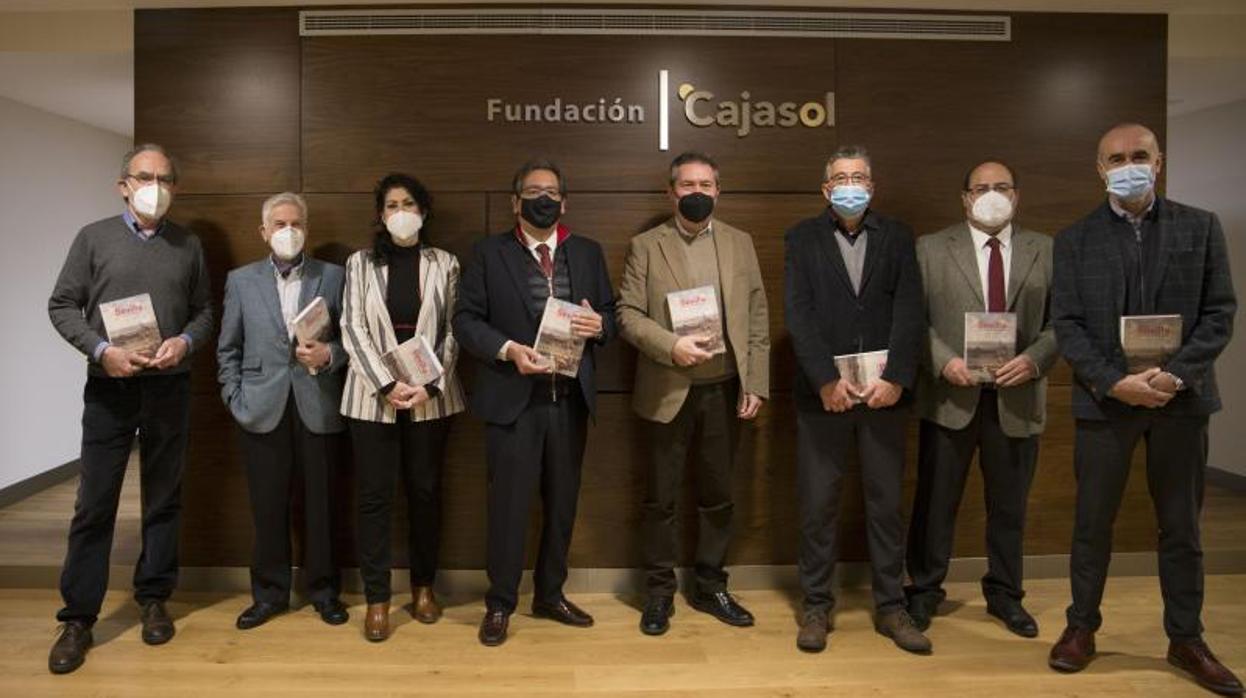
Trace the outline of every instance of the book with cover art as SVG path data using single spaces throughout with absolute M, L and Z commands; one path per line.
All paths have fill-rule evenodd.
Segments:
M 162 342 L 162 338 L 151 300 L 150 294 L 144 293 L 138 295 L 103 303 L 98 306 L 109 341 L 114 346 L 149 357 L 154 356 Z
M 322 297 L 317 296 L 291 320 L 291 326 L 294 334 L 301 343 L 306 343 L 314 341 L 322 341 L 327 338 L 331 319 L 327 305 Z
M 886 366 L 888 351 L 883 349 L 876 351 L 834 356 L 835 365 L 840 374 L 840 379 L 849 381 L 856 389 L 850 391 L 853 395 L 853 404 L 862 402 L 855 391 L 863 390 L 871 383 L 881 378 Z
M 576 377 L 584 347 L 584 341 L 574 336 L 571 329 L 571 320 L 585 311 L 581 306 L 550 296 L 545 306 L 535 343 L 534 350 L 553 362 L 556 373 L 572 377 Z
M 1182 333 L 1182 319 L 1180 315 L 1152 315 L 1148 316 L 1121 316 L 1120 329 L 1121 344 L 1125 354 L 1129 373 L 1138 373 L 1153 367 L 1161 367 L 1180 349 Z
M 700 348 L 712 354 L 721 354 L 726 352 L 719 306 L 715 289 L 712 284 L 692 289 L 668 293 L 667 299 L 673 330 L 677 336 L 707 336 L 711 340 Z
M 443 373 L 443 367 L 432 348 L 423 336 L 417 334 L 382 356 L 382 361 L 393 377 L 411 386 L 423 386 L 438 380 Z
M 970 373 L 978 383 L 993 383 L 996 370 L 1016 356 L 1017 319 L 1015 313 L 966 312 L 964 322 L 964 360 Z

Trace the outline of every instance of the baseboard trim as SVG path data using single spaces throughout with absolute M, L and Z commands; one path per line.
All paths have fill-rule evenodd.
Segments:
M 69 462 L 21 481 L 12 484 L 0 490 L 0 508 L 6 507 L 78 475 L 80 468 L 80 459 L 75 459 Z
M 637 595 L 643 587 L 643 571 L 630 568 L 575 568 L 570 571 L 565 587 L 568 593 L 609 593 L 628 597 Z M 180 571 L 178 588 L 185 591 L 243 593 L 250 589 L 249 570 L 244 567 L 183 567 Z M 728 568 L 731 589 L 739 591 L 766 589 L 799 589 L 795 565 L 741 565 Z M 15 566 L 0 566 L 0 588 L 55 588 L 59 585 L 60 566 L 43 565 Z M 482 597 L 488 586 L 484 570 L 450 569 L 438 571 L 437 589 L 440 594 L 457 597 Z M 1154 551 L 1113 554 L 1109 575 L 1116 577 L 1158 575 L 1158 562 Z M 1068 578 L 1069 555 L 1026 556 L 1025 569 L 1027 580 Z M 1246 574 L 1246 550 L 1205 552 L 1204 567 L 1206 574 Z M 835 584 L 837 588 L 866 588 L 870 583 L 871 571 L 867 562 L 853 562 L 837 565 Z M 951 561 L 947 582 L 976 582 L 986 573 L 986 558 L 961 558 Z M 114 565 L 110 572 L 110 590 L 128 590 L 133 571 L 131 567 Z M 362 583 L 357 569 L 351 568 L 343 571 L 343 588 L 347 593 L 362 593 Z M 394 570 L 395 589 L 405 588 L 405 571 Z M 532 590 L 531 572 L 525 572 L 520 593 L 528 593 Z M 678 570 L 682 585 L 686 582 L 689 571 Z
M 1246 493 L 1246 475 L 1244 475 L 1214 467 L 1208 467 L 1206 471 L 1206 483 L 1215 486 L 1223 488 L 1235 493 Z

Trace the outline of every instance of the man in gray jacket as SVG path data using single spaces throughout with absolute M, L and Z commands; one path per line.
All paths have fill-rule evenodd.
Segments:
M 1019 197 L 1016 175 L 1005 163 L 986 160 L 969 171 L 962 186 L 962 200 L 967 220 L 918 240 L 917 253 L 925 291 L 928 338 L 918 379 L 917 409 L 920 416 L 918 478 L 906 558 L 912 585 L 907 590 L 910 617 L 924 631 L 945 594 L 942 588 L 952 550 L 955 519 L 971 460 L 977 451 L 985 487 L 988 571 L 981 581 L 988 613 L 1000 619 L 1010 631 L 1024 637 L 1037 637 L 1037 623 L 1022 605 L 1022 553 L 1027 500 L 1036 465 L 1039 435 L 1045 426 L 1046 374 L 1058 357 L 1048 303 L 1052 274 L 1052 238 L 1023 228 L 1013 222 Z M 966 328 L 972 324 L 976 329 L 967 348 Z
M 260 234 L 272 250 L 265 258 L 231 271 L 227 277 L 221 331 L 217 351 L 222 398 L 238 423 L 249 485 L 255 535 L 251 575 L 253 603 L 238 617 L 236 625 L 241 631 L 256 627 L 288 609 L 291 584 L 291 551 L 289 530 L 291 479 L 300 478 L 304 499 L 305 526 L 303 563 L 308 597 L 324 622 L 337 626 L 349 620 L 346 608 L 339 600 L 340 578 L 332 556 L 330 482 L 345 425 L 338 412 L 343 386 L 343 372 L 347 359 L 338 331 L 344 276 L 343 267 L 314 259 L 304 251 L 307 229 L 307 206 L 302 196 L 288 192 L 272 196 L 262 204 Z M 307 317 L 320 316 L 319 329 L 304 322 L 296 335 L 296 321 L 305 308 Z
M 88 376 L 84 392 L 80 481 L 60 585 L 65 605 L 56 616 L 64 625 L 49 655 L 49 671 L 69 674 L 83 664 L 108 584 L 109 561 L 120 493 L 135 436 L 139 438 L 142 488 L 142 550 L 134 574 L 134 595 L 141 608 L 142 640 L 151 646 L 171 640 L 176 629 L 164 606 L 177 582 L 181 481 L 189 433 L 190 381 L 188 355 L 209 342 L 213 324 L 208 275 L 200 240 L 189 231 L 165 218 L 178 184 L 176 164 L 159 145 L 143 144 L 125 154 L 116 187 L 125 204 L 123 213 L 85 226 L 74 239 L 47 305 L 56 332 L 88 358 Z M 105 324 L 104 313 L 119 320 L 111 336 Z

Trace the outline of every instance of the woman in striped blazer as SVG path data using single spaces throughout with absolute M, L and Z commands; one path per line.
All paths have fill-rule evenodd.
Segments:
M 375 642 L 388 638 L 391 564 L 390 525 L 396 475 L 400 473 L 408 501 L 410 571 L 415 619 L 425 623 L 435 623 L 442 613 L 432 592 L 439 545 L 441 471 L 451 416 L 466 409 L 463 390 L 456 374 L 458 347 L 450 327 L 460 269 L 456 257 L 421 240 L 420 229 L 431 213 L 431 195 L 417 179 L 400 173 L 383 177 L 374 190 L 376 215 L 372 247 L 353 253 L 347 261 L 341 320 L 343 346 L 350 358 L 340 411 L 348 419 L 357 470 L 359 560 L 368 605 L 364 637 Z M 408 385 L 392 373 L 382 356 L 415 335 L 423 336 L 445 369 L 440 377 L 424 385 Z

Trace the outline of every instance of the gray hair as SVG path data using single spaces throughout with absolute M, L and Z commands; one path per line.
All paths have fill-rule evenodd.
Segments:
M 823 183 L 829 182 L 829 175 L 832 165 L 837 161 L 843 159 L 855 160 L 856 159 L 864 160 L 867 171 L 872 172 L 872 165 L 869 153 L 864 146 L 858 145 L 844 145 L 837 148 L 830 156 L 825 164 L 823 172 Z
M 300 211 L 300 215 L 304 226 L 307 225 L 308 208 L 305 200 L 301 195 L 291 192 L 283 192 L 267 198 L 262 205 L 261 214 L 262 224 L 267 225 L 272 212 L 276 207 L 287 204 L 296 206 Z
M 130 166 L 134 158 L 145 152 L 154 152 L 164 156 L 168 160 L 170 167 L 170 173 L 175 184 L 178 179 L 178 169 L 176 161 L 168 151 L 160 145 L 152 143 L 144 143 L 134 147 L 123 156 L 119 177 L 122 181 L 126 180 L 130 173 Z

